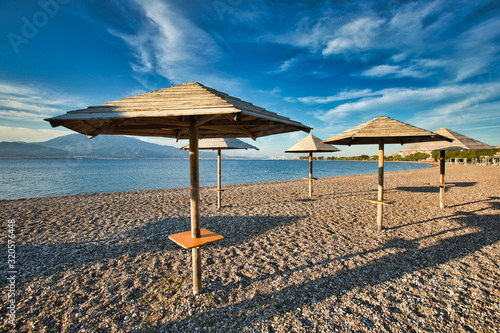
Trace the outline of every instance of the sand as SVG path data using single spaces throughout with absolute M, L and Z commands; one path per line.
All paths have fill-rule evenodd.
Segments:
M 223 241 L 202 248 L 203 294 L 193 297 L 191 277 L 191 251 L 182 249 L 168 239 L 168 235 L 190 229 L 188 189 L 127 192 L 0 201 L 3 235 L 0 246 L 4 255 L 0 265 L 3 272 L 16 269 L 15 283 L 2 278 L 1 328 L 11 330 L 10 318 L 19 332 L 359 332 L 498 332 L 500 322 L 500 166 L 447 165 L 446 182 L 455 184 L 446 191 L 446 209 L 439 209 L 438 188 L 427 185 L 439 181 L 438 167 L 385 174 L 385 198 L 396 202 L 384 210 L 384 231 L 376 232 L 376 205 L 365 200 L 376 196 L 377 174 L 324 178 L 315 181 L 313 198 L 309 200 L 307 180 L 300 180 L 227 186 L 221 209 L 217 210 L 216 192 L 201 188 L 201 227 L 226 236 Z M 15 266 L 8 267 L 7 252 L 9 235 L 15 235 Z M 14 318 L 7 306 L 12 299 L 15 305 Z M 9 290 L 15 291 L 15 298 L 9 298 Z

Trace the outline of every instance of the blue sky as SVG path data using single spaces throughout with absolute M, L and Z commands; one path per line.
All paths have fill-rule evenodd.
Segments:
M 0 5 L 0 141 L 42 141 L 73 132 L 60 128 L 53 129 L 42 119 L 65 112 L 191 81 L 196 81 L 313 127 L 312 134 L 325 139 L 378 116 L 386 116 L 430 130 L 444 127 L 493 145 L 500 145 L 500 1 L 339 1 L 153 0 L 143 1 L 49 0 L 29 1 L 1 0 Z M 303 131 L 246 141 L 259 147 L 261 151 L 235 152 L 231 155 L 269 156 L 282 157 L 285 150 L 307 135 Z M 364 153 L 376 155 L 376 146 L 339 147 L 342 151 L 333 156 L 350 156 Z M 162 138 L 140 138 L 147 141 L 181 147 L 186 142 Z M 402 146 L 386 145 L 386 154 L 397 152 Z

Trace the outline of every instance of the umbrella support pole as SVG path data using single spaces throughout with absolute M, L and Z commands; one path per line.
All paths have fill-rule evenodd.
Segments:
M 310 199 L 312 196 L 313 188 L 312 190 L 313 182 L 313 153 L 311 152 L 309 152 L 309 195 Z
M 198 129 L 196 125 L 196 118 L 191 116 L 190 123 L 190 134 L 189 138 L 190 150 L 189 154 L 190 160 L 190 193 L 191 215 L 191 238 L 200 238 L 200 222 L 199 199 L 199 164 Z M 193 288 L 193 292 L 195 295 L 200 293 L 202 285 L 201 284 L 201 249 L 198 247 L 192 249 Z
M 383 196 L 384 186 L 384 144 L 380 142 L 379 147 L 378 170 L 378 195 L 376 199 L 368 199 L 368 201 L 377 204 L 377 231 L 383 231 L 383 208 L 385 205 L 389 205 L 394 202 L 389 200 L 384 200 L 384 194 Z
M 378 171 L 378 197 L 377 199 L 379 202 L 383 202 L 384 176 L 384 144 L 380 142 L 379 146 L 379 150 Z M 378 204 L 377 217 L 377 230 L 380 231 L 383 229 L 382 221 L 383 217 L 383 204 Z
M 312 196 L 312 189 L 313 179 L 311 178 L 309 178 L 309 198 L 313 197 Z
M 175 234 L 169 236 L 170 239 L 185 249 L 192 249 L 193 291 L 193 295 L 198 295 L 202 289 L 201 247 L 221 240 L 225 237 L 201 228 L 200 227 L 199 192 L 199 156 L 198 133 L 198 128 L 196 125 L 196 117 L 191 117 L 190 122 L 190 134 L 189 138 L 190 148 L 189 154 L 190 162 L 190 194 L 191 216 L 191 231 L 188 231 Z
M 193 281 L 193 294 L 196 295 L 200 293 L 202 288 L 202 284 L 201 263 L 201 247 L 194 247 L 196 248 L 192 248 L 192 253 Z
M 222 208 L 221 207 L 222 188 L 221 187 L 221 149 L 218 149 L 218 192 L 218 209 Z
M 440 186 L 439 184 L 440 192 L 440 208 L 443 209 L 445 208 L 444 204 L 445 188 L 445 152 L 444 150 L 440 150 Z
M 318 179 L 312 176 L 313 174 L 312 162 L 313 160 L 312 156 L 312 152 L 309 152 L 309 177 L 305 177 L 302 179 L 307 179 L 309 184 L 309 198 L 313 197 L 312 196 L 313 190 L 313 181 Z

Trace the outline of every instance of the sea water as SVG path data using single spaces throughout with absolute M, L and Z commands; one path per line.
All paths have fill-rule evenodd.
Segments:
M 178 188 L 189 187 L 189 159 L 21 159 L 0 159 L 0 199 L 13 199 L 93 193 Z M 300 179 L 308 176 L 309 170 L 308 160 L 226 160 L 222 159 L 222 184 L 237 184 Z M 344 161 L 313 161 L 313 176 L 320 178 L 347 175 L 378 173 L 378 162 Z M 217 160 L 200 160 L 200 186 L 217 186 Z M 426 164 L 385 162 L 385 172 L 425 168 L 430 166 Z

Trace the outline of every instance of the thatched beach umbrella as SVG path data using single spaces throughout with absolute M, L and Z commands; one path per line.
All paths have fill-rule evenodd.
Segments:
M 253 139 L 264 136 L 301 130 L 307 132 L 312 129 L 300 123 L 208 87 L 196 82 L 191 82 L 174 86 L 97 106 L 92 106 L 85 109 L 70 111 L 63 115 L 47 119 L 53 127 L 62 126 L 86 135 L 90 138 L 103 134 L 148 136 L 167 137 L 177 139 L 189 139 L 190 149 L 190 191 L 191 213 L 191 231 L 169 236 L 169 238 L 186 249 L 192 249 L 193 279 L 193 293 L 198 294 L 201 290 L 201 246 L 209 244 L 222 239 L 223 237 L 200 227 L 199 196 L 199 160 L 198 139 L 203 138 L 226 137 L 249 137 Z
M 313 178 L 313 153 L 315 152 L 319 153 L 332 152 L 336 152 L 341 150 L 332 145 L 323 143 L 321 142 L 322 140 L 315 136 L 311 134 L 305 138 L 298 142 L 294 145 L 285 151 L 285 153 L 309 153 L 309 177 L 305 177 L 304 179 L 308 179 L 309 183 L 309 197 L 313 196 L 312 195 L 312 182 L 318 178 Z
M 354 145 L 379 144 L 378 173 L 378 199 L 368 200 L 378 205 L 377 216 L 377 228 L 379 231 L 383 228 L 382 224 L 383 206 L 393 203 L 392 201 L 384 200 L 383 194 L 384 160 L 384 144 L 401 144 L 417 142 L 440 141 L 444 140 L 449 141 L 453 141 L 446 137 L 393 119 L 386 117 L 378 117 L 371 120 L 323 141 L 325 143 L 345 145 Z
M 213 139 L 201 139 L 199 142 L 199 150 L 217 150 L 218 154 L 218 187 L 214 190 L 218 192 L 218 208 L 221 209 L 221 195 L 222 191 L 227 190 L 221 187 L 221 150 L 240 149 L 246 149 L 244 150 L 252 149 L 259 150 L 258 148 L 243 141 L 235 138 L 217 138 Z M 179 148 L 185 150 L 189 150 L 189 144 Z
M 445 187 L 450 185 L 445 184 L 445 151 L 450 150 L 496 150 L 497 148 L 466 136 L 445 128 L 440 128 L 434 132 L 436 133 L 445 136 L 453 140 L 452 142 L 440 141 L 436 142 L 414 143 L 400 150 L 402 152 L 415 152 L 440 151 L 440 181 L 438 185 L 440 189 L 440 208 L 445 209 L 444 201 Z

